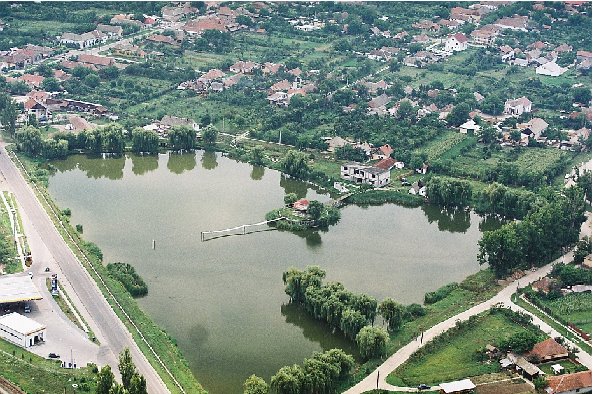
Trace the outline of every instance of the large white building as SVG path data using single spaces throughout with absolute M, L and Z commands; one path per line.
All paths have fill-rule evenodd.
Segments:
M 346 163 L 341 166 L 341 178 L 360 184 L 367 184 L 376 187 L 382 187 L 386 185 L 390 182 L 390 170 L 365 165 L 357 163 Z
M 448 38 L 445 43 L 445 50 L 448 52 L 456 52 L 466 50 L 468 47 L 468 41 L 465 35 L 461 33 L 456 33 Z
M 44 341 L 46 337 L 46 326 L 39 323 L 18 313 L 14 312 L 0 317 L 0 336 L 8 341 L 23 347 L 27 348 Z

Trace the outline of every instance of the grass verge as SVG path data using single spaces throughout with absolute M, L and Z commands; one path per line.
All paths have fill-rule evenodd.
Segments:
M 28 393 L 54 393 L 95 392 L 96 384 L 95 375 L 92 371 L 92 367 L 86 367 L 75 369 L 62 369 L 59 361 L 53 361 L 42 358 L 4 340 L 0 339 L 0 369 L 2 377 Z M 72 385 L 77 384 L 76 390 Z

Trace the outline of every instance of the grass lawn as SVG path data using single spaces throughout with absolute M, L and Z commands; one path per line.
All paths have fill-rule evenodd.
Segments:
M 555 361 L 547 363 L 539 364 L 539 368 L 544 372 L 549 375 L 554 375 L 554 372 L 552 368 L 553 365 L 558 364 L 562 366 L 565 369 L 565 373 L 573 373 L 582 371 L 587 369 L 583 366 L 581 364 L 572 362 L 571 360 L 566 359 L 564 360 Z
M 491 362 L 481 362 L 476 359 L 476 350 L 483 350 L 487 344 L 497 344 L 502 340 L 516 333 L 530 330 L 512 321 L 500 313 L 492 314 L 488 313 L 480 316 L 477 325 L 459 333 L 438 344 L 435 350 L 418 358 L 411 359 L 391 373 L 387 380 L 391 384 L 399 386 L 415 386 L 423 383 L 431 385 L 499 371 L 500 367 L 497 361 Z
M 10 222 L 10 214 L 6 209 L 3 203 L 0 203 L 0 238 L 2 239 L 2 243 L 1 247 L 5 248 L 7 253 L 7 257 L 5 261 L 0 262 L 0 272 L 4 271 L 5 273 L 10 274 L 23 271 L 22 265 L 18 259 L 17 251 L 13 236 L 13 231 Z M 6 192 L 7 197 L 10 198 Z
M 592 334 L 592 297 L 591 293 L 572 293 L 555 300 L 541 300 L 541 302 L 550 308 L 554 315 L 553 317 L 559 317 L 565 321 L 573 323 L 579 328 L 591 334 Z
M 426 153 L 429 161 L 431 161 L 439 158 L 447 152 L 449 157 L 452 151 L 456 156 L 455 151 L 458 150 L 457 146 L 466 140 L 466 135 L 451 131 L 446 131 L 435 139 L 429 142 L 415 151 L 421 153 Z M 475 139 L 468 138 L 469 141 L 476 143 Z
M 69 393 L 73 392 L 72 384 L 77 384 L 78 388 L 77 392 L 94 392 L 96 384 L 95 381 L 95 375 L 86 367 L 73 370 L 61 368 L 59 361 L 50 361 L 29 352 L 0 338 L 0 374 L 6 379 L 15 384 L 28 393 L 53 393 L 65 391 Z

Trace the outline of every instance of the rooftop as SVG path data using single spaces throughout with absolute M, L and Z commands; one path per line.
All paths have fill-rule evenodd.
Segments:
M 19 313 L 14 312 L 7 315 L 0 317 L 0 324 L 13 330 L 23 334 L 30 334 L 42 330 L 46 328 L 45 326 L 29 318 L 19 314 Z
M 22 274 L 8 275 L 4 275 L 0 276 L 0 303 L 9 303 L 22 301 L 37 300 L 42 299 L 41 295 L 38 291 L 33 282 L 29 276 L 21 273 Z

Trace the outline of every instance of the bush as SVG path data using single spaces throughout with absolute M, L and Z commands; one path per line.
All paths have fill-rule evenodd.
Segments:
M 127 263 L 115 262 L 117 263 L 111 263 L 107 265 L 107 270 L 111 276 L 119 281 L 133 297 L 138 297 L 146 295 L 148 292 L 148 288 L 146 284 L 131 265 Z
M 424 300 L 425 304 L 433 304 L 445 298 L 454 290 L 459 287 L 457 283 L 453 282 L 444 286 L 433 292 L 429 292 L 425 294 Z

